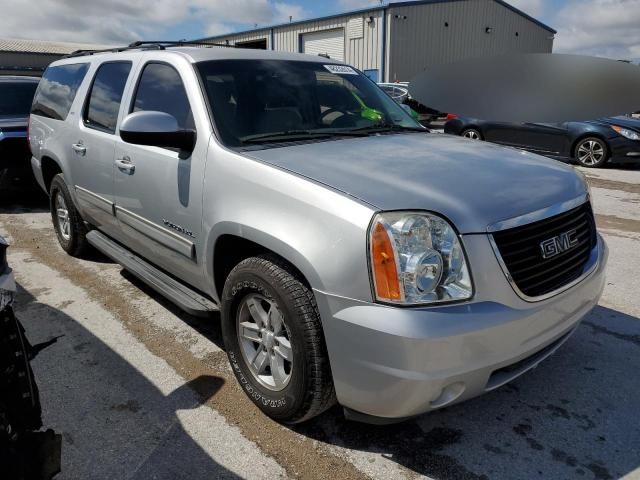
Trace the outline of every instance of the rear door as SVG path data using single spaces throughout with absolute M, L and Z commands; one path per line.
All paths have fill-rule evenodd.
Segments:
M 122 99 L 132 66 L 130 61 L 103 62 L 97 69 L 85 100 L 77 132 L 70 145 L 76 195 L 77 201 L 85 217 L 95 225 L 108 233 L 117 237 L 118 235 L 114 213 L 114 197 L 113 184 L 116 129 Z
M 488 122 L 482 126 L 483 133 L 485 141 L 512 146 L 519 146 L 523 144 L 523 124 L 519 123 L 497 122 Z
M 175 149 L 129 144 L 118 138 L 115 150 L 115 188 L 116 216 L 127 243 L 132 249 L 147 259 L 180 277 L 190 277 L 196 269 L 197 249 L 202 227 L 202 194 L 203 170 L 208 144 L 208 135 L 204 128 L 196 128 L 191 106 L 198 100 L 197 79 L 189 77 L 192 88 L 190 99 L 183 78 L 176 68 L 166 62 L 150 61 L 141 67 L 136 86 L 127 103 L 127 113 L 142 111 L 159 111 L 175 116 L 180 129 L 197 129 L 197 141 L 193 154 L 186 154 Z M 189 64 L 189 72 L 193 73 L 193 69 Z

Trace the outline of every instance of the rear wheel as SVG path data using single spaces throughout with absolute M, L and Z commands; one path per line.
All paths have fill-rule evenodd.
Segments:
M 323 412 L 336 401 L 320 318 L 313 294 L 289 265 L 275 257 L 265 256 L 248 258 L 236 266 L 230 273 L 223 290 L 222 327 L 225 346 L 234 374 L 250 399 L 267 415 L 279 421 L 293 423 L 305 421 Z
M 584 167 L 595 168 L 601 167 L 606 163 L 608 156 L 608 148 L 606 143 L 601 139 L 594 137 L 589 137 L 579 141 L 575 148 L 574 157 L 577 162 Z
M 469 128 L 462 131 L 461 136 L 467 138 L 474 140 L 481 140 L 483 139 L 481 134 L 479 130 L 473 128 Z
M 66 252 L 73 256 L 82 256 L 88 248 L 88 244 L 85 237 L 87 232 L 84 222 L 76 208 L 70 195 L 62 174 L 57 174 L 52 180 L 50 188 L 50 205 L 52 220 L 60 245 Z

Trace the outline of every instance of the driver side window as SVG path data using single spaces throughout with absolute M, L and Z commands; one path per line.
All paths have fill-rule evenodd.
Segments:
M 193 117 L 188 98 L 181 77 L 173 67 L 162 63 L 150 63 L 145 66 L 140 78 L 131 110 L 132 112 L 143 111 L 157 111 L 166 113 L 175 117 L 180 128 L 190 130 L 195 128 Z

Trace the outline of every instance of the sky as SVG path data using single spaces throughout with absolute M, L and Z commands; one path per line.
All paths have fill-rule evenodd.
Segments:
M 20 38 L 118 45 L 141 39 L 162 40 L 193 39 L 253 28 L 255 24 L 262 26 L 289 21 L 290 15 L 295 21 L 380 4 L 378 0 L 0 0 L 0 36 L 8 38 Z M 506 0 L 513 5 L 557 30 L 554 52 L 592 55 L 640 62 L 640 0 Z

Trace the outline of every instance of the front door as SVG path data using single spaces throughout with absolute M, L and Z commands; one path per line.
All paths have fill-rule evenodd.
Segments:
M 129 144 L 119 138 L 116 143 L 115 156 L 114 186 L 116 206 L 116 217 L 129 247 L 153 263 L 180 277 L 190 277 L 196 270 L 201 229 L 203 176 L 202 165 L 205 159 L 208 138 L 203 134 L 197 141 L 194 154 L 186 154 L 175 149 Z M 166 63 L 150 62 L 142 67 L 136 90 L 132 94 L 129 112 L 146 111 L 161 111 L 175 117 L 181 129 L 196 129 L 190 103 L 182 78 L 176 69 Z
M 117 226 L 114 214 L 113 169 L 113 161 L 116 139 L 115 132 L 122 98 L 132 65 L 130 61 L 104 62 L 97 69 L 84 105 L 76 136 L 71 139 L 70 153 L 76 199 L 85 218 L 108 234 L 117 235 Z

